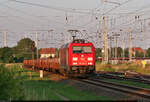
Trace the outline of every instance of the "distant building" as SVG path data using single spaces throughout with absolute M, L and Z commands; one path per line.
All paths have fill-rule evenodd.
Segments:
M 145 56 L 146 52 L 146 51 L 139 47 L 134 47 L 133 49 L 132 47 L 132 52 L 135 57 L 136 52 L 143 53 L 144 53 Z
M 52 58 L 56 56 L 56 48 L 42 48 L 40 52 L 40 58 L 48 58 L 52 57 Z

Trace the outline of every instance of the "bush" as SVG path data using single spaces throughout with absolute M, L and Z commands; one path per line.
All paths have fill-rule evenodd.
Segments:
M 22 82 L 17 71 L 15 70 L 13 69 L 15 68 L 6 68 L 5 65 L 0 65 L 0 100 L 22 100 L 24 95 L 23 93 Z

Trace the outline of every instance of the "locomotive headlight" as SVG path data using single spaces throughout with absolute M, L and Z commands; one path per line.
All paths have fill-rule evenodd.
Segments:
M 92 61 L 94 59 L 92 57 L 88 57 L 88 61 Z
M 79 59 L 77 57 L 73 57 L 73 61 L 77 61 Z
M 77 65 L 77 63 L 73 63 L 73 65 Z
M 92 65 L 92 62 L 89 62 L 88 65 Z

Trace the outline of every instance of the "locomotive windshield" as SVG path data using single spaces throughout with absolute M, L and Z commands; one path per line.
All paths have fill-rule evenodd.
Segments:
M 92 47 L 90 46 L 73 46 L 73 53 L 92 53 Z

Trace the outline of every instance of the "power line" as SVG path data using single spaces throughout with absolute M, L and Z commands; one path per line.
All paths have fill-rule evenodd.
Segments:
M 10 10 L 15 10 L 17 12 L 28 15 L 29 16 L 37 18 L 36 19 L 36 21 L 40 22 L 39 21 L 39 19 L 41 16 L 36 16 L 32 14 L 25 12 L 19 9 L 15 9 L 7 5 L 2 4 L 8 8 L 12 9 Z M 64 25 L 66 24 L 55 20 L 45 19 L 47 18 L 43 18 L 40 20 L 48 21 L 61 24 Z M 77 25 L 69 24 L 66 25 L 73 26 L 80 27 L 82 26 Z M 19 16 L 17 16 L 21 18 L 23 17 Z M 33 20 L 35 20 L 34 18 Z M 42 16 L 42 17 L 43 17 L 44 16 Z
M 124 2 L 119 5 L 116 6 L 102 14 L 103 15 L 105 15 L 110 12 L 118 8 L 127 3 L 131 1 L 134 1 L 132 0 L 128 0 Z
M 27 2 L 20 1 L 16 0 L 8 0 L 10 1 L 18 3 L 27 4 L 28 5 L 42 7 L 52 9 L 65 12 L 79 13 L 86 14 L 90 14 L 90 12 L 75 11 L 78 9 L 71 8 L 73 9 L 69 8 L 70 9 L 65 8 L 57 7 L 45 5 L 38 4 Z
M 124 2 L 119 5 L 118 5 L 103 13 L 103 14 L 100 14 L 97 16 L 100 18 L 104 15 L 108 14 L 110 12 L 118 8 L 118 7 L 121 7 L 123 5 L 133 0 L 128 0 Z M 91 24 L 91 21 L 81 26 L 84 26 L 89 24 Z M 101 16 L 100 15 L 101 15 Z M 100 16 L 100 17 L 99 16 Z M 101 22 L 102 22 L 102 21 Z

